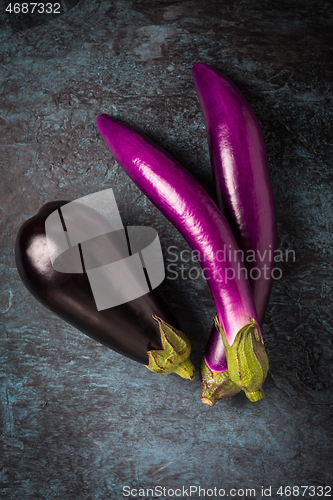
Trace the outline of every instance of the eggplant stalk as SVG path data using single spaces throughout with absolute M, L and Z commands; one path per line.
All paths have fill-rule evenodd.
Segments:
M 240 329 L 231 347 L 228 342 L 223 328 L 220 324 L 216 315 L 215 320 L 216 327 L 220 332 L 227 356 L 228 368 L 228 372 L 220 372 L 224 375 L 228 374 L 231 381 L 238 387 L 243 390 L 250 401 L 255 402 L 263 399 L 264 395 L 262 387 L 267 375 L 269 366 L 268 358 L 259 331 L 258 326 L 253 318 L 244 327 Z
M 191 351 L 190 341 L 184 333 L 174 328 L 157 316 L 152 317 L 158 322 L 161 335 L 161 340 L 163 348 L 162 350 L 148 350 L 149 364 L 145 366 L 150 370 L 156 373 L 163 374 L 175 373 L 187 380 L 193 380 L 195 376 L 195 369 L 189 358 Z
M 212 406 L 219 400 L 225 399 L 235 395 L 241 391 L 241 390 L 231 379 L 228 371 L 217 372 L 210 369 L 207 365 L 204 358 L 200 367 L 201 376 L 202 391 L 201 398 L 202 403 Z

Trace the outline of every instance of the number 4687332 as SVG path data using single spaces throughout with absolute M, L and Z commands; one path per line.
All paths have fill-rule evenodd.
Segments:
M 21 3 L 23 4 L 17 3 L 10 3 L 6 8 L 6 12 L 17 14 L 39 13 L 40 14 L 46 13 L 47 14 L 60 14 L 60 7 L 61 7 L 60 3 Z

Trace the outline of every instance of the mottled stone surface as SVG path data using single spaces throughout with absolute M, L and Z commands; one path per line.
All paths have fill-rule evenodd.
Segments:
M 272 486 L 272 498 L 285 498 L 275 494 L 279 485 L 332 485 L 332 338 L 333 326 L 332 303 L 332 81 L 332 3 L 323 1 L 206 0 L 174 3 L 167 1 L 84 1 L 54 21 L 23 31 L 13 32 L 2 3 L 0 18 L 0 120 L 1 180 L 0 186 L 1 260 L 0 320 L 2 452 L 0 456 L 0 497 L 15 500 L 57 499 L 61 500 L 122 498 L 122 486 L 175 488 L 189 485 L 213 488 L 256 488 L 256 498 L 262 498 L 261 486 Z M 158 230 L 166 258 L 169 245 L 189 249 L 178 233 L 129 180 L 115 162 L 96 130 L 96 117 L 105 111 L 139 128 L 175 157 L 215 196 L 202 115 L 191 77 L 191 65 L 198 61 L 209 63 L 229 76 L 245 95 L 258 117 L 265 136 L 277 209 L 279 249 L 295 251 L 296 260 L 281 263 L 283 277 L 275 283 L 263 331 L 271 366 L 265 386 L 266 399 L 251 404 L 242 393 L 211 408 L 200 403 L 199 377 L 188 383 L 175 375 L 160 376 L 88 339 L 43 308 L 26 290 L 16 272 L 13 249 L 17 229 L 46 202 L 58 199 L 74 199 L 112 186 L 125 225 L 151 225 Z M 198 369 L 215 308 L 204 279 L 171 280 L 169 272 L 163 286 L 183 329 L 192 338 L 194 363 Z M 198 264 L 187 263 L 184 276 L 188 278 L 188 270 Z M 172 498 L 169 493 L 148 498 Z

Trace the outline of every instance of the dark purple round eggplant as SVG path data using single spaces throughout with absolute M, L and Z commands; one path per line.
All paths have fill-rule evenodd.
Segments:
M 98 311 L 95 302 L 88 278 L 87 273 L 62 273 L 55 270 L 51 262 L 46 238 L 45 221 L 50 214 L 69 202 L 65 201 L 56 201 L 45 204 L 35 216 L 25 222 L 20 229 L 16 238 L 15 251 L 17 269 L 24 284 L 34 297 L 48 309 L 83 333 L 113 350 L 127 357 L 144 364 L 152 371 L 163 374 L 174 372 L 187 379 L 194 379 L 194 368 L 189 359 L 190 343 L 185 334 L 178 330 L 176 321 L 160 292 L 156 289 L 134 300 L 111 308 Z

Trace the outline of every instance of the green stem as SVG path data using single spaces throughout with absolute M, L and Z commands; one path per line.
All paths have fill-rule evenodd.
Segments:
M 235 384 L 231 380 L 228 371 L 218 372 L 212 371 L 207 365 L 205 359 L 203 359 L 200 370 L 202 391 L 201 398 L 202 403 L 212 406 L 220 399 L 222 400 L 235 395 L 235 394 L 239 393 L 241 389 Z
M 226 353 L 228 366 L 228 371 L 231 381 L 235 383 L 240 389 L 244 391 L 249 400 L 253 402 L 261 400 L 264 396 L 262 386 L 267 375 L 269 364 L 265 348 L 260 335 L 259 329 L 254 319 L 253 319 L 238 331 L 232 346 L 229 345 L 223 328 L 219 323 L 216 316 L 215 323 L 221 334 Z
M 244 391 L 246 395 L 251 402 L 255 402 L 260 400 L 264 398 L 265 395 L 263 390 L 262 388 L 257 391 L 251 392 L 253 391 L 248 391 L 244 389 Z
M 189 359 L 187 360 L 182 362 L 178 365 L 175 367 L 174 372 L 183 378 L 189 380 L 193 380 L 195 376 L 195 372 L 194 367 L 190 360 Z
M 189 380 L 193 380 L 195 375 L 195 369 L 189 358 L 191 350 L 190 341 L 184 333 L 176 329 L 157 316 L 152 317 L 158 322 L 161 335 L 162 350 L 152 350 L 148 351 L 149 364 L 145 366 L 150 370 L 160 374 L 176 373 L 183 378 Z

